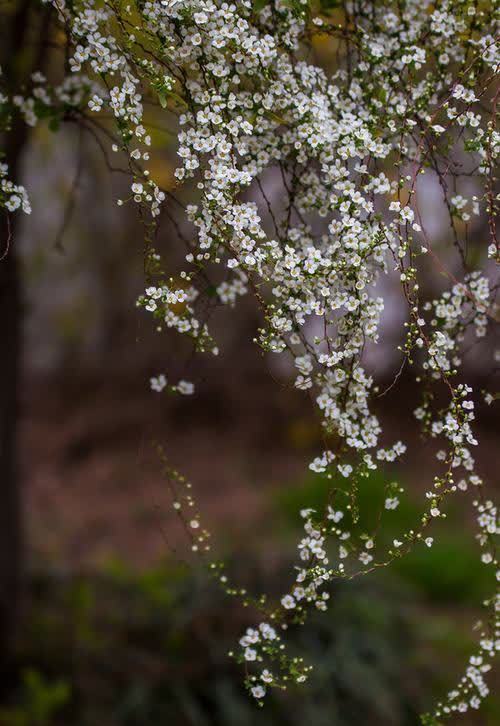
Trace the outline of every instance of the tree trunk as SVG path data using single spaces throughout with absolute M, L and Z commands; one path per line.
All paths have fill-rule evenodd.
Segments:
M 13 658 L 13 645 L 18 629 L 21 599 L 23 549 L 21 492 L 18 453 L 19 392 L 21 369 L 22 311 L 22 290 L 17 246 L 20 212 L 10 215 L 10 231 L 5 213 L 0 214 L 0 257 L 4 255 L 0 262 L 0 690 L 8 690 Z M 15 12 L 2 18 L 0 37 L 0 64 L 8 91 L 17 93 L 35 68 L 41 65 L 44 59 L 50 19 L 50 8 L 41 9 L 30 0 L 21 0 Z M 20 182 L 20 162 L 28 137 L 28 128 L 17 118 L 12 130 L 5 135 L 2 151 L 9 170 L 9 178 L 16 183 Z M 38 22 L 40 32 L 35 35 L 35 41 L 28 50 L 26 44 L 27 32 L 32 22 Z
M 22 546 L 21 525 L 21 511 L 17 448 L 18 399 L 21 345 L 21 309 L 19 267 L 15 247 L 11 245 L 9 253 L 0 263 L 0 335 L 2 340 L 0 359 L 0 559 L 0 677 L 5 676 L 8 668 L 19 608 L 20 598 Z M 7 243 L 7 233 L 2 242 Z

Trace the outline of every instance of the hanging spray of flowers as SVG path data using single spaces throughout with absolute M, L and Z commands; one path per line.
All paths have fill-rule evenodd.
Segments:
M 90 125 L 106 114 L 115 120 L 113 152 L 127 155 L 131 194 L 118 204 L 136 204 L 145 227 L 147 286 L 138 301 L 160 332 L 168 327 L 192 339 L 197 352 L 219 353 L 207 319 L 200 313 L 209 278 L 218 267 L 224 280 L 214 287 L 218 303 L 234 306 L 241 295 L 253 295 L 263 317 L 255 342 L 265 352 L 290 357 L 296 370 L 295 387 L 309 393 L 321 416 L 325 444 L 308 467 L 333 482 L 325 511 L 303 510 L 304 531 L 290 588 L 275 605 L 264 596 L 253 598 L 229 582 L 221 563 L 210 560 L 209 534 L 203 527 L 188 482 L 165 463 L 175 508 L 184 523 L 192 544 L 228 594 L 241 596 L 262 618 L 248 629 L 231 655 L 244 665 L 246 687 L 261 705 L 270 689 L 306 681 L 311 667 L 287 652 L 286 628 L 304 623 L 312 610 L 327 610 L 332 582 L 362 575 L 387 565 L 416 548 L 434 546 L 433 523 L 446 516 L 447 500 L 456 495 L 469 497 L 475 512 L 482 563 L 498 571 L 494 539 L 498 532 L 498 510 L 486 495 L 475 465 L 475 409 L 481 396 L 492 405 L 494 394 L 473 390 L 460 376 L 465 341 L 484 338 L 499 322 L 495 265 L 500 259 L 495 229 L 495 167 L 500 141 L 495 125 L 499 55 L 497 4 L 478 0 L 355 0 L 228 2 L 205 0 L 51 0 L 69 50 L 69 73 L 61 85 L 52 87 L 40 73 L 34 74 L 30 91 L 1 101 L 19 109 L 29 125 L 47 117 Z M 439 442 L 438 474 L 428 482 L 421 515 L 412 528 L 387 545 L 380 533 L 404 492 L 400 482 L 389 482 L 374 531 L 358 533 L 358 483 L 373 471 L 406 455 L 405 441 L 387 441 L 372 402 L 382 394 L 367 365 L 367 347 L 379 344 L 384 279 L 397 280 L 403 317 L 398 354 L 419 385 L 423 396 L 414 416 L 423 433 Z M 429 723 L 478 706 L 488 692 L 485 677 L 498 644 L 498 593 L 485 602 L 488 615 L 481 629 L 478 647 L 459 683 L 423 722 Z M 160 189 L 147 169 L 152 150 L 145 101 L 154 101 L 164 114 L 178 123 L 176 186 L 192 185 L 196 198 L 187 206 L 171 191 Z M 194 233 L 178 242 L 186 245 L 185 268 L 170 276 L 154 244 L 155 229 L 162 210 L 173 221 L 180 212 Z M 426 177 L 437 180 L 450 223 L 449 249 L 436 248 L 418 194 Z M 9 183 L 2 165 L 0 204 L 10 210 L 30 207 L 24 190 Z M 333 73 L 322 68 L 310 52 L 318 38 L 330 38 L 337 49 Z M 488 219 L 474 266 L 468 253 L 468 229 L 474 217 Z M 150 380 L 153 390 L 195 394 L 193 383 L 183 380 L 171 385 L 164 372 Z M 440 270 L 445 289 L 436 297 L 426 295 L 429 265 Z M 272 170 L 282 182 L 280 199 L 269 197 L 262 178 Z

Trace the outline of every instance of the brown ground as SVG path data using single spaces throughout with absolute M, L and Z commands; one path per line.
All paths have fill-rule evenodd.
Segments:
M 166 538 L 175 544 L 181 533 L 171 507 L 171 498 L 153 446 L 155 440 L 162 441 L 171 462 L 193 481 L 201 510 L 225 541 L 230 533 L 243 535 L 258 523 L 263 511 L 262 491 L 272 485 L 301 480 L 307 458 L 297 447 L 291 447 L 287 439 L 301 437 L 301 423 L 285 426 L 285 436 L 276 433 L 283 427 L 283 410 L 263 416 L 250 397 L 247 401 L 226 401 L 222 407 L 210 398 L 202 402 L 184 399 L 178 402 L 149 392 L 146 385 L 124 381 L 118 384 L 87 379 L 63 387 L 55 381 L 32 386 L 25 402 L 22 424 L 22 457 L 24 468 L 25 496 L 30 548 L 37 558 L 56 560 L 67 567 L 87 567 L 115 557 L 141 567 L 151 564 L 168 553 Z M 306 425 L 302 426 L 307 445 L 311 436 Z
M 266 518 L 266 499 L 262 494 L 271 487 L 292 486 L 303 478 L 313 452 L 321 447 L 308 400 L 275 384 L 267 372 L 244 372 L 247 385 L 237 387 L 230 377 L 217 386 L 201 386 L 197 397 L 176 399 L 148 392 L 145 374 L 113 379 L 100 374 L 77 376 L 72 380 L 33 381 L 27 386 L 23 409 L 21 450 L 28 538 L 34 561 L 58 562 L 61 567 L 86 568 L 117 558 L 137 567 L 149 566 L 169 553 L 168 544 L 178 545 L 182 533 L 171 507 L 171 498 L 152 444 L 156 440 L 163 442 L 171 462 L 193 481 L 200 508 L 217 540 L 237 547 L 260 532 L 272 531 L 273 522 Z M 408 455 L 404 476 L 417 490 L 427 489 L 431 464 L 430 451 L 419 446 Z M 483 472 L 493 481 L 496 474 L 496 431 L 491 425 L 484 431 Z M 399 403 L 402 393 L 383 400 L 393 437 L 405 437 Z

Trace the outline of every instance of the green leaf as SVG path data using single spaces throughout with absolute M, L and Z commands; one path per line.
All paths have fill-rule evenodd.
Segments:
M 60 126 L 60 122 L 58 118 L 51 118 L 48 124 L 48 128 L 53 132 L 57 132 L 58 131 Z
M 217 290 L 215 286 L 214 285 L 210 285 L 206 288 L 205 293 L 210 297 L 216 297 L 217 295 Z
M 322 11 L 327 11 L 332 10 L 339 7 L 341 4 L 340 0 L 320 0 L 320 6 Z

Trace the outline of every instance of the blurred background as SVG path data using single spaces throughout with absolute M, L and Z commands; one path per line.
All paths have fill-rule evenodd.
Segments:
M 8 158 L 30 193 L 32 216 L 17 220 L 12 251 L 0 264 L 0 296 L 3 336 L 0 383 L 3 505 L 0 523 L 1 635 L 0 724 L 7 726 L 155 726 L 346 725 L 361 724 L 410 725 L 455 683 L 474 645 L 471 625 L 481 614 L 479 605 L 494 585 L 481 565 L 468 510 L 457 497 L 447 520 L 435 527 L 435 548 L 416 551 L 386 572 L 335 588 L 330 609 L 290 636 L 294 646 L 315 666 L 308 686 L 272 697 L 263 711 L 250 702 L 241 685 L 241 673 L 226 656 L 253 615 L 219 593 L 190 559 L 153 444 L 161 440 L 171 464 L 192 480 L 201 511 L 214 536 L 214 550 L 228 560 L 228 570 L 250 591 L 279 594 L 285 590 L 300 528 L 299 508 L 323 505 L 327 482 L 307 471 L 307 463 L 321 448 L 320 430 L 308 397 L 289 386 L 290 370 L 282 357 L 264 356 L 251 341 L 259 324 L 259 311 L 249 298 L 232 310 L 215 309 L 211 320 L 221 355 L 192 357 L 190 347 L 174 336 L 154 334 L 150 320 L 134 304 L 144 285 L 143 232 L 133 208 L 116 208 L 115 199 L 126 194 L 128 178 L 111 174 L 94 136 L 68 124 L 54 134 L 44 125 L 29 134 L 18 124 L 9 138 Z M 378 502 L 387 477 L 401 481 L 408 494 L 390 519 L 388 536 L 396 537 L 415 521 L 435 465 L 435 447 L 418 439 L 411 413 L 419 400 L 411 377 L 403 373 L 398 387 L 379 400 L 378 411 L 386 424 L 388 441 L 400 438 L 412 444 L 401 466 L 373 476 L 360 494 L 367 512 Z M 388 282 L 382 343 L 370 361 L 380 386 L 389 386 L 401 364 L 394 351 L 402 331 L 400 300 Z M 480 428 L 480 472 L 494 487 L 498 463 L 494 411 L 484 406 Z M 174 137 L 163 129 L 154 133 L 153 177 L 166 189 L 173 189 Z M 420 193 L 436 248 L 449 242 L 449 222 L 429 181 Z M 150 392 L 149 377 L 159 373 L 196 382 L 197 396 L 179 399 Z M 175 265 L 179 243 L 174 226 L 164 216 L 156 245 Z M 490 372 L 482 356 L 472 349 L 465 364 L 469 381 L 480 389 Z M 462 724 L 499 724 L 500 702 L 491 696 L 479 714 L 464 717 Z M 484 246 L 484 220 L 471 228 L 471 245 Z M 280 193 L 271 176 L 266 182 L 270 196 Z M 439 276 L 428 285 L 440 288 Z

